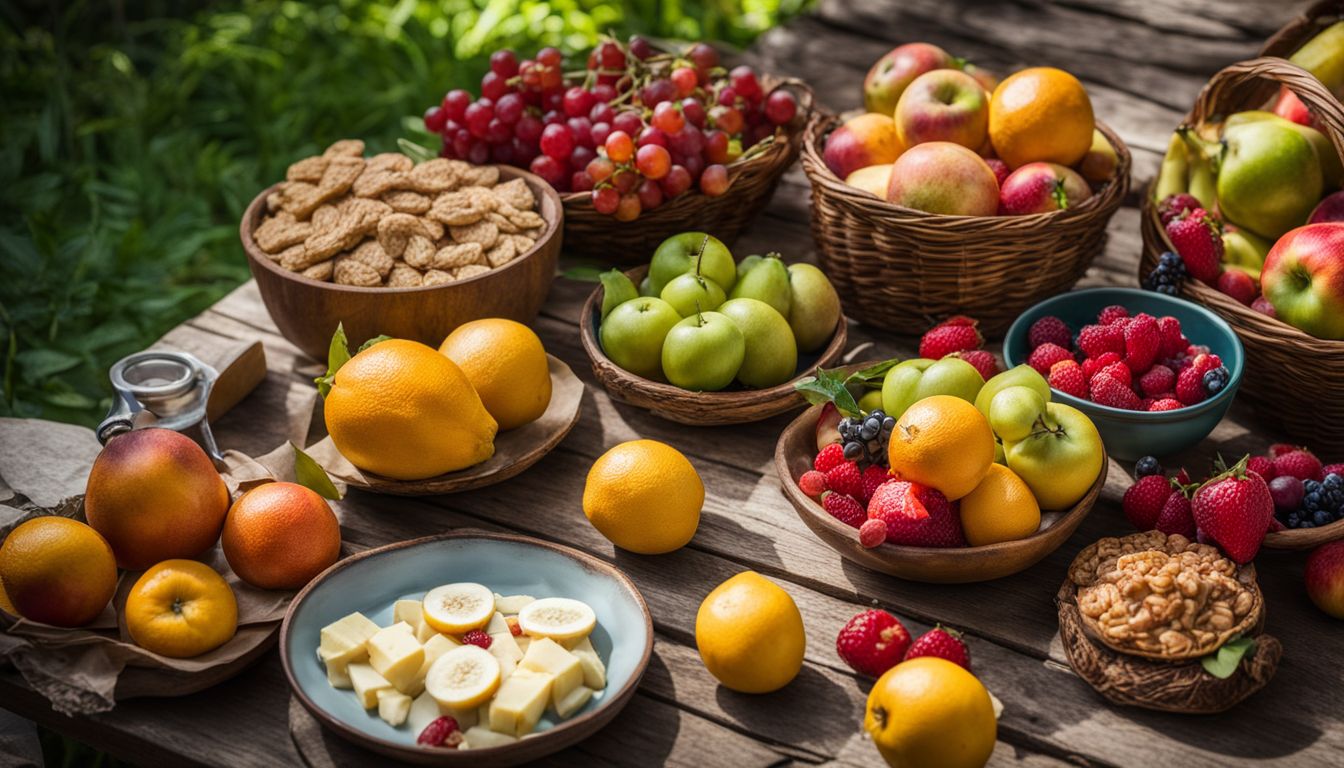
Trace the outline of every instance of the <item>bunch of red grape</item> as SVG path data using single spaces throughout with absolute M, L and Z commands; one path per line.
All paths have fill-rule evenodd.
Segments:
M 425 128 L 443 136 L 442 155 L 481 164 L 493 162 L 529 169 L 561 192 L 590 192 L 594 209 L 626 222 L 694 188 L 711 197 L 723 194 L 730 184 L 726 166 L 774 134 L 777 128 L 793 121 L 799 106 L 793 93 L 780 88 L 766 94 L 752 68 L 742 65 L 725 72 L 713 47 L 699 42 L 680 54 L 659 51 L 647 40 L 636 35 L 626 44 L 607 39 L 591 51 L 584 71 L 566 77 L 561 52 L 547 47 L 521 63 L 510 49 L 493 53 L 476 101 L 466 90 L 454 89 L 424 113 Z

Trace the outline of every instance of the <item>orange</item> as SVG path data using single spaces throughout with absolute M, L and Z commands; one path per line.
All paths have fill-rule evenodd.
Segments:
M 687 458 L 673 447 L 653 440 L 637 440 L 620 444 L 609 450 L 594 463 L 587 477 L 583 498 L 584 513 L 598 531 L 620 548 L 643 554 L 659 554 L 674 551 L 689 542 L 697 529 L 704 498 L 704 486 L 698 474 Z
M 991 465 L 983 480 L 966 496 L 960 500 L 960 517 L 965 538 L 972 547 L 1021 539 L 1035 533 L 1040 526 L 1041 514 L 1037 500 L 1025 482 L 1006 466 L 996 463 Z
M 4 586 L 3 578 L 0 578 L 0 609 L 9 614 L 15 616 L 19 615 L 17 610 L 8 596 Z
M 1030 162 L 1045 161 L 1071 166 L 1079 162 L 1091 147 L 1095 122 L 1091 103 L 1084 86 L 1072 75 L 1057 68 L 1037 67 L 1020 71 L 1003 80 L 995 90 L 990 102 L 989 135 L 996 155 L 1014 169 Z
M 538 336 L 528 326 L 501 317 L 473 321 L 458 327 L 443 342 L 438 350 L 458 365 L 476 390 L 486 409 L 498 422 L 500 431 L 514 429 L 538 419 L 545 411 L 550 401 L 552 388 L 546 353 Z
M 864 726 L 887 765 L 899 768 L 934 766 L 941 768 L 981 768 L 989 759 L 996 744 L 997 724 L 992 699 L 987 689 L 974 675 L 955 663 L 936 657 L 918 657 L 893 666 L 874 683 L 865 706 Z
M 193 560 L 173 559 L 158 564 L 144 572 L 128 594 L 124 614 L 127 630 L 137 644 L 154 653 L 175 658 L 195 657 L 219 647 L 234 636 L 237 626 L 237 605 L 234 593 L 222 576 L 205 564 Z
M 946 395 L 936 395 L 917 401 L 903 413 L 891 435 L 888 447 L 890 469 L 904 479 L 935 488 L 951 500 L 957 500 L 970 493 L 983 479 L 995 457 L 994 437 L 987 419 L 970 403 L 958 397 Z
M 7 598 L 6 608 L 29 620 L 64 627 L 82 626 L 96 619 L 114 595 L 118 577 L 113 551 L 105 539 L 91 527 L 73 519 L 56 516 L 41 516 L 26 521 L 13 529 L 0 547 L 0 583 Z
M 423 479 L 477 465 L 494 455 L 493 441 L 498 427 L 464 373 L 454 362 L 426 345 L 406 340 L 385 340 L 356 354 L 337 371 L 324 404 L 324 415 L 329 434 L 340 453 L 360 469 L 398 480 Z
M 139 571 L 165 559 L 195 557 L 215 545 L 229 505 L 229 492 L 209 457 L 193 440 L 172 430 L 153 428 L 132 431 L 113 438 L 96 458 L 87 480 L 85 507 L 88 523 L 107 540 L 116 556 L 118 567 Z
M 228 513 L 221 538 L 222 550 L 231 568 L 244 582 L 263 589 L 299 589 L 340 558 L 341 534 L 338 520 L 326 500 L 310 489 L 291 482 L 272 482 L 253 488 L 238 499 Z
M 750 570 L 729 578 L 713 590 L 703 601 L 697 613 L 695 631 L 697 648 L 708 671 L 728 688 L 745 693 L 765 693 L 777 690 L 791 682 L 801 669 L 806 644 L 804 627 L 800 612 L 791 596 L 775 583 Z

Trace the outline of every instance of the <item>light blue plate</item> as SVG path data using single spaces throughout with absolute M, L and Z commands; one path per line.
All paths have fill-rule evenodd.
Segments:
M 281 657 L 289 684 L 301 703 L 323 724 L 354 743 L 400 759 L 432 764 L 504 765 L 534 759 L 577 742 L 606 724 L 627 703 L 648 663 L 653 641 L 651 618 L 644 601 L 632 582 L 611 565 L 574 549 L 521 536 L 474 531 L 461 531 L 370 549 L 339 562 L 311 582 L 292 602 L 281 628 Z M 382 626 L 392 623 L 392 606 L 397 599 L 419 599 L 434 586 L 461 581 L 478 582 L 501 594 L 527 594 L 536 597 L 571 597 L 592 606 L 598 621 L 590 640 L 607 669 L 607 686 L 574 716 L 558 724 L 546 712 L 534 736 L 507 746 L 473 750 L 428 749 L 415 745 L 417 734 L 407 727 L 393 728 L 371 711 L 364 710 L 350 691 L 331 688 L 316 653 L 321 628 L 356 610 Z

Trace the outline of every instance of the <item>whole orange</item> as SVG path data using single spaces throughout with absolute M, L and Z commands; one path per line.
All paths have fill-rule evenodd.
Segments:
M 495 418 L 501 431 L 520 427 L 541 417 L 550 403 L 552 389 L 547 356 L 538 335 L 525 325 L 505 318 L 487 318 L 466 323 L 451 332 L 438 350 L 459 366 L 480 397 L 487 411 Z
M 1002 81 L 991 97 L 989 120 L 989 137 L 996 155 L 1013 169 L 1031 162 L 1044 161 L 1072 166 L 1080 161 L 1091 147 L 1095 120 L 1089 96 L 1077 78 L 1065 71 L 1048 66 L 1020 70 Z
M 97 618 L 114 594 L 118 576 L 113 551 L 104 538 L 88 525 L 72 519 L 56 516 L 42 516 L 28 520 L 13 529 L 0 547 L 0 583 L 13 608 L 20 615 L 30 620 L 63 627 L 83 626 Z
M 211 547 L 217 539 L 229 506 L 229 492 L 209 457 L 192 439 L 171 430 L 155 428 L 130 431 L 113 438 L 96 458 L 86 483 L 85 509 L 89 524 L 107 540 L 116 556 L 117 565 L 128 570 L 141 570 L 166 559 L 195 557 Z
M 234 636 L 237 626 L 237 602 L 232 590 L 222 576 L 203 563 L 191 560 L 171 559 L 160 563 L 145 571 L 128 593 L 124 615 L 127 631 L 138 645 L 155 653 L 176 658 L 195 657 L 219 647 Z
M 958 397 L 946 395 L 936 395 L 914 402 L 901 416 L 891 434 L 888 445 L 889 464 L 892 471 L 906 480 L 935 488 L 953 501 L 967 495 L 979 485 L 993 463 L 995 452 L 995 440 L 987 419 L 974 405 Z
M 266 589 L 298 589 L 305 585 L 316 575 L 337 561 L 340 555 L 341 535 L 339 523 L 328 502 L 309 488 L 291 482 L 272 482 L 257 487 L 242 495 L 228 512 L 221 538 L 222 551 L 234 572 L 247 584 Z

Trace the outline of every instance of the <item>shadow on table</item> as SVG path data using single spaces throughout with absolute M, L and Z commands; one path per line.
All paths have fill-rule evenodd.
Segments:
M 788 744 L 799 744 L 818 752 L 834 755 L 860 730 L 863 718 L 862 703 L 867 696 L 854 697 L 814 668 L 805 664 L 796 679 L 781 690 L 765 695 L 739 693 L 720 685 L 716 692 L 717 703 L 724 711 L 758 738 Z

